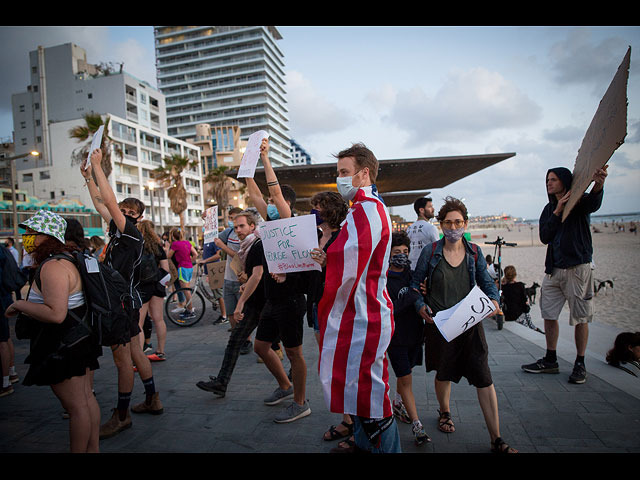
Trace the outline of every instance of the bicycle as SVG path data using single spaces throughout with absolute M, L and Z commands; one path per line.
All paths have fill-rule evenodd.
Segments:
M 497 257 L 498 260 L 497 267 L 497 279 L 499 294 L 499 305 L 500 311 L 495 317 L 498 329 L 501 330 L 503 326 L 504 322 L 504 315 L 502 314 L 503 304 L 503 299 L 501 287 L 502 274 L 501 261 L 501 252 L 502 246 L 510 246 L 514 247 L 517 246 L 517 243 L 511 243 L 505 242 L 502 237 L 498 236 L 496 241 L 492 242 L 484 242 L 487 244 L 495 245 L 494 252 L 494 261 Z
M 171 322 L 178 326 L 185 327 L 190 327 L 198 323 L 204 315 L 206 308 L 205 298 L 210 301 L 213 309 L 216 310 L 219 308 L 219 302 L 214 296 L 208 283 L 208 279 L 201 264 L 197 264 L 195 274 L 195 285 L 192 287 L 182 287 L 177 289 L 168 295 L 165 300 L 164 307 L 165 313 Z M 185 304 L 186 298 L 186 293 L 190 293 L 190 301 Z

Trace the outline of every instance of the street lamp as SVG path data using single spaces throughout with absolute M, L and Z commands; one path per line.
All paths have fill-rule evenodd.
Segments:
M 12 157 L 5 157 L 4 160 L 10 161 L 11 175 L 11 180 L 12 202 L 13 203 L 12 210 L 13 236 L 15 241 L 18 236 L 17 204 L 16 193 L 16 186 L 17 180 L 16 175 L 15 160 L 29 156 L 33 156 L 36 157 L 40 156 L 40 152 L 35 150 L 24 154 L 23 154 Z

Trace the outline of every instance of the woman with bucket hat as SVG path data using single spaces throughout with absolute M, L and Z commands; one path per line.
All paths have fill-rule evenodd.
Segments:
M 70 413 L 70 452 L 99 452 L 100 408 L 91 390 L 89 371 L 99 368 L 98 359 L 102 351 L 95 338 L 82 322 L 87 308 L 82 288 L 81 277 L 71 258 L 59 258 L 73 249 L 65 243 L 66 220 L 52 212 L 41 210 L 20 225 L 26 231 L 22 237 L 24 249 L 32 256 L 37 269 L 26 300 L 17 300 L 6 309 L 5 316 L 12 317 L 18 315 L 16 330 L 30 339 L 30 351 L 25 361 L 29 366 L 23 385 L 49 385 L 65 410 Z

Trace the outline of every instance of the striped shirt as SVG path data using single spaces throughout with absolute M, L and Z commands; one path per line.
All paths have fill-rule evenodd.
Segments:
M 320 353 L 318 369 L 326 403 L 331 412 L 351 414 L 368 418 L 384 418 L 393 415 L 389 399 L 388 366 L 386 351 L 394 330 L 392 303 L 386 290 L 388 262 L 391 245 L 391 223 L 387 209 L 377 192 L 377 188 L 373 185 L 358 190 L 339 234 L 327 251 L 325 290 L 318 306 L 318 316 L 320 331 Z

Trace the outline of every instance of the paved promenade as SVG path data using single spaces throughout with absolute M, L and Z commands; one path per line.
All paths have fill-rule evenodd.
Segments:
M 255 352 L 240 357 L 225 398 L 220 398 L 196 388 L 195 383 L 217 373 L 228 337 L 228 325 L 212 325 L 219 313 L 209 310 L 202 321 L 192 328 L 180 328 L 169 324 L 166 362 L 153 363 L 154 375 L 165 409 L 164 415 L 133 415 L 133 427 L 113 438 L 101 441 L 101 452 L 106 453 L 326 453 L 338 443 L 322 441 L 322 435 L 329 425 L 339 423 L 339 416 L 328 412 L 323 399 L 317 374 L 318 351 L 312 329 L 305 329 L 304 351 L 307 362 L 307 395 L 312 411 L 311 415 L 290 424 L 277 424 L 272 420 L 281 406 L 268 407 L 261 401 L 275 389 L 276 384 L 264 365 L 257 363 Z M 605 364 L 604 355 L 618 332 L 606 326 L 593 324 L 586 363 L 589 376 L 584 386 L 567 383 L 576 353 L 565 311 L 560 324 L 561 338 L 558 350 L 561 372 L 556 375 L 536 375 L 523 372 L 519 365 L 535 361 L 544 354 L 544 335 L 511 322 L 500 331 L 493 320 L 483 321 L 490 350 L 490 364 L 498 396 L 502 436 L 509 444 L 525 453 L 640 453 L 640 379 Z M 433 372 L 427 374 L 423 367 L 415 367 L 413 383 L 419 415 L 433 441 L 421 447 L 414 446 L 410 425 L 398 424 L 404 453 L 489 453 L 489 438 L 474 388 L 464 380 L 453 385 L 451 406 L 456 432 L 448 435 L 437 430 L 437 403 L 433 388 Z M 68 447 L 68 420 L 62 419 L 62 408 L 48 387 L 26 387 L 17 382 L 14 394 L 0 399 L 0 453 L 66 452 Z M 116 402 L 116 372 L 110 352 L 105 348 L 95 379 L 95 390 L 105 422 Z M 22 379 L 27 367 L 23 362 L 28 350 L 27 341 L 15 341 L 17 370 Z M 144 399 L 143 387 L 137 375 L 132 404 Z M 541 326 L 537 304 L 532 310 L 534 322 Z M 392 395 L 395 390 L 395 378 L 390 368 Z

